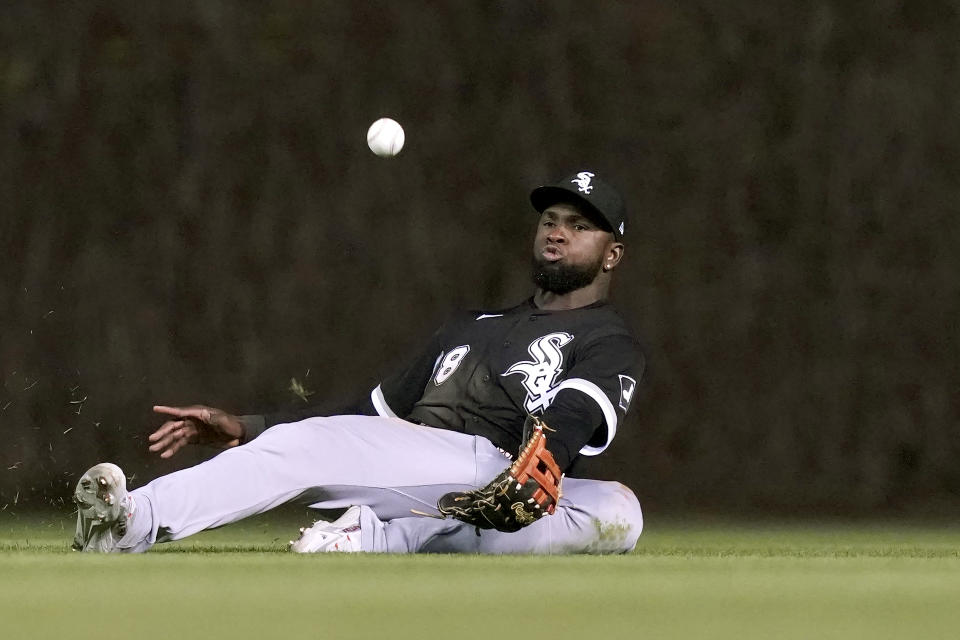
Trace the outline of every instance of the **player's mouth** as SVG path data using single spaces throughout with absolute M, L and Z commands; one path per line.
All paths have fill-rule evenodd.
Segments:
M 546 245 L 541 252 L 542 257 L 546 260 L 550 262 L 555 262 L 563 258 L 563 255 L 559 248 L 553 245 Z

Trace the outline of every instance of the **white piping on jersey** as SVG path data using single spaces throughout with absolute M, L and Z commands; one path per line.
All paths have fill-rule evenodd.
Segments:
M 596 401 L 602 411 L 607 427 L 606 443 L 599 447 L 585 445 L 580 451 L 581 455 L 592 456 L 600 454 L 609 446 L 616 434 L 617 426 L 617 413 L 612 403 L 602 389 L 592 382 L 579 378 L 572 378 L 562 382 L 550 392 L 553 397 L 563 389 L 571 389 L 581 391 Z
M 371 400 L 376 411 L 379 416 L 396 418 L 396 415 L 387 404 L 380 385 L 378 384 L 376 388 L 371 393 Z
M 475 319 L 475 320 L 479 320 L 483 319 L 490 318 L 502 317 L 505 314 L 479 314 Z
M 551 391 L 551 395 L 555 397 L 558 392 L 564 389 L 571 389 L 583 392 L 597 402 L 604 416 L 607 428 L 607 436 L 605 444 L 599 447 L 585 445 L 580 451 L 581 455 L 590 456 L 599 455 L 609 446 L 616 434 L 617 426 L 617 414 L 612 404 L 603 391 L 595 384 L 587 380 L 579 378 L 573 378 L 564 381 Z M 397 418 L 396 414 L 389 408 L 382 391 L 380 384 L 371 393 L 371 401 L 379 416 Z

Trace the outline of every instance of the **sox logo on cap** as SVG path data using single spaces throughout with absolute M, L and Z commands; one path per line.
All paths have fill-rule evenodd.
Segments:
M 578 191 L 589 194 L 592 191 L 593 187 L 590 183 L 595 174 L 587 171 L 577 173 L 577 177 L 570 181 L 578 185 Z

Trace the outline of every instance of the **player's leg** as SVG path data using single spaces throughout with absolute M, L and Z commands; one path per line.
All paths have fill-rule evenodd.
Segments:
M 514 554 L 623 553 L 632 550 L 642 530 L 643 520 L 640 505 L 632 491 L 620 483 L 566 478 L 563 485 L 564 495 L 555 513 L 545 517 L 515 533 L 504 533 L 493 530 L 480 530 L 455 520 L 440 521 L 428 518 L 401 518 L 385 522 L 379 520 L 373 512 L 365 510 L 361 512 L 363 548 L 370 551 L 394 552 Z
M 249 444 L 226 451 L 204 463 L 162 477 L 128 494 L 135 504 L 134 515 L 116 546 L 122 549 L 140 551 L 157 542 L 179 539 L 205 529 L 221 526 L 298 499 L 336 507 L 325 499 L 332 496 L 355 503 L 376 504 L 378 516 L 385 519 L 410 514 L 410 509 L 432 504 L 442 492 L 480 486 L 505 466 L 506 459 L 484 438 L 411 424 L 398 419 L 361 416 L 338 416 L 312 419 L 271 428 Z M 330 486 L 332 493 L 325 496 L 322 488 Z

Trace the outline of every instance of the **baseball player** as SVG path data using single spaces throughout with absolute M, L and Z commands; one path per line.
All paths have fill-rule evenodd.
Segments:
M 290 544 L 293 551 L 541 553 L 622 553 L 633 549 L 642 529 L 642 513 L 635 495 L 621 483 L 564 477 L 564 472 L 578 456 L 598 456 L 611 444 L 628 410 L 644 364 L 638 343 L 606 299 L 612 275 L 623 257 L 626 216 L 622 197 L 593 171 L 581 171 L 555 184 L 534 189 L 530 201 L 540 214 L 533 249 L 534 295 L 514 308 L 459 313 L 437 331 L 418 357 L 374 388 L 360 403 L 331 413 L 313 407 L 282 414 L 237 416 L 209 407 L 154 407 L 168 420 L 150 436 L 150 449 L 166 459 L 189 443 L 214 444 L 226 449 L 209 461 L 159 478 L 128 494 L 122 470 L 109 462 L 95 465 L 82 476 L 74 493 L 79 515 L 73 548 L 86 551 L 134 552 L 245 518 L 293 500 L 324 509 L 348 508 L 336 522 L 316 522 Z

